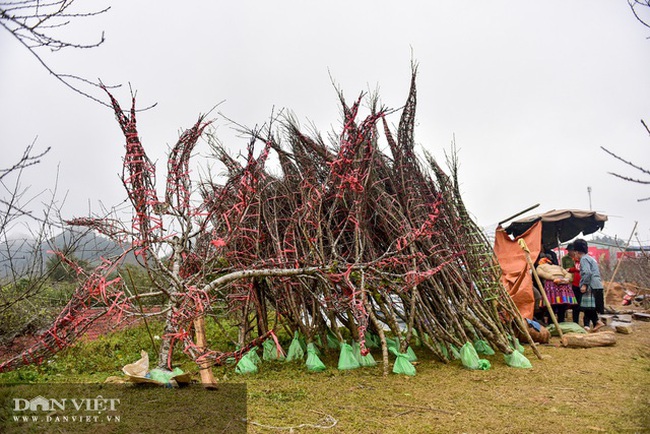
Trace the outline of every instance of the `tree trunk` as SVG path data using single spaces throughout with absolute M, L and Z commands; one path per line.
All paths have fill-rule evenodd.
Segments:
M 176 331 L 172 324 L 172 319 L 173 313 L 171 308 L 167 313 L 166 318 L 166 322 L 164 330 L 162 336 L 162 341 L 160 347 L 158 363 L 158 368 L 163 369 L 167 369 L 171 370 L 171 355 L 173 350 L 173 346 L 171 341 L 170 334 L 172 334 Z
M 565 334 L 561 341 L 563 346 L 573 348 L 589 348 L 603 346 L 611 346 L 616 344 L 616 340 L 615 333 L 611 331 L 600 332 L 587 334 L 573 334 L 575 333 Z

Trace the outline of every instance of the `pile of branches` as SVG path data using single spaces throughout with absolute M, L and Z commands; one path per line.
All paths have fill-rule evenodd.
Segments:
M 469 216 L 460 195 L 455 154 L 450 158 L 448 175 L 429 154 L 422 161 L 415 153 L 414 133 L 416 94 L 414 67 L 409 94 L 396 131 L 392 131 L 386 117 L 394 113 L 379 105 L 377 97 L 368 98 L 368 116 L 360 117 L 363 95 L 349 105 L 338 92 L 343 114 L 342 130 L 327 142 L 318 134 L 306 134 L 291 117 L 275 118 L 264 128 L 251 131 L 245 163 L 230 156 L 223 145 L 210 141 L 214 154 L 227 168 L 225 183 L 209 179 L 192 182 L 189 166 L 194 148 L 209 123 L 202 117 L 182 135 L 169 155 L 165 197 L 159 200 L 155 186 L 155 169 L 141 145 L 136 126 L 135 98 L 127 115 L 109 93 L 110 99 L 127 142 L 122 180 L 131 200 L 134 216 L 130 226 L 114 219 L 81 218 L 69 223 L 93 228 L 119 242 L 126 242 L 144 265 L 158 290 L 141 295 L 123 283 L 113 286 L 121 293 L 112 306 L 133 312 L 134 302 L 148 296 L 167 296 L 166 323 L 158 366 L 171 367 L 172 348 L 180 340 L 186 352 L 202 367 L 243 355 L 248 349 L 273 335 L 279 323 L 303 334 L 307 342 L 325 342 L 329 333 L 342 342 L 349 336 L 358 343 L 363 355 L 369 353 L 364 341 L 368 330 L 380 336 L 385 369 L 389 361 L 385 333 L 388 329 L 397 341 L 400 353 L 406 352 L 414 334 L 440 361 L 449 361 L 452 348 L 480 339 L 506 354 L 512 353 L 513 327 L 528 335 L 514 304 L 500 283 L 500 272 L 487 239 Z M 239 323 L 238 352 L 224 352 L 197 345 L 192 335 L 194 321 L 217 309 L 228 312 L 216 320 Z M 280 164 L 270 171 L 266 166 L 272 154 Z
M 613 276 L 615 282 L 622 283 L 633 283 L 643 288 L 650 288 L 650 256 L 646 253 L 644 251 L 642 256 L 622 256 L 617 260 L 620 261 L 616 275 L 613 274 L 613 267 L 610 265 L 606 267 L 601 264 L 603 279 L 609 281 Z

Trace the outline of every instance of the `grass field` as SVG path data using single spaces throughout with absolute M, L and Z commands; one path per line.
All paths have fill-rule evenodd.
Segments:
M 226 429 L 217 428 L 216 422 L 223 419 L 224 410 L 205 412 L 205 407 L 214 409 L 223 400 L 218 393 L 203 390 L 199 387 L 185 390 L 161 389 L 125 389 L 122 399 L 148 403 L 129 407 L 123 413 L 119 424 L 66 427 L 59 425 L 54 432 L 238 432 L 265 433 L 292 432 L 381 433 L 650 433 L 650 323 L 635 322 L 634 334 L 617 336 L 618 341 L 615 347 L 584 349 L 563 349 L 555 337 L 549 345 L 541 347 L 545 360 L 537 360 L 528 348 L 526 354 L 534 365 L 532 370 L 520 370 L 506 366 L 500 355 L 489 356 L 493 368 L 487 371 L 470 371 L 462 368 L 459 362 L 444 365 L 429 358 L 425 350 L 416 348 L 419 359 L 416 377 L 391 375 L 385 378 L 380 367 L 346 371 L 335 370 L 337 355 L 333 353 L 322 357 L 329 370 L 319 373 L 309 373 L 302 364 L 264 362 L 257 374 L 242 376 L 235 373 L 232 366 L 214 368 L 214 373 L 224 384 L 245 383 L 247 390 L 247 425 L 240 421 Z M 111 375 L 120 375 L 119 367 L 138 358 L 139 348 L 151 348 L 149 338 L 141 328 L 119 332 L 92 342 L 80 343 L 41 367 L 30 367 L 0 375 L 0 383 L 99 383 Z M 192 362 L 184 361 L 181 367 L 194 372 Z M 13 426 L 14 432 L 27 432 L 26 428 Z

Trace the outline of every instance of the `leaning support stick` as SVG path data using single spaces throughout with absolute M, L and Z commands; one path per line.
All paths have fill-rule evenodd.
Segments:
M 538 359 L 542 360 L 543 358 L 537 346 L 529 332 L 526 324 L 523 317 L 520 312 L 518 308 L 509 296 L 507 299 L 512 308 L 516 315 L 514 315 L 514 319 L 520 329 L 524 334 L 534 353 Z
M 553 323 L 558 331 L 560 339 L 563 337 L 563 333 L 557 321 L 557 319 L 552 309 L 552 307 L 547 297 L 540 279 L 530 257 L 530 252 L 524 240 L 522 238 L 518 241 L 520 246 L 525 253 L 525 257 L 528 264 L 531 268 L 534 277 L 540 289 L 541 294 L 548 311 Z

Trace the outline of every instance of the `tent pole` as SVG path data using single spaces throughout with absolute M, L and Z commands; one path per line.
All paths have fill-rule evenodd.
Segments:
M 560 328 L 556 317 L 554 313 L 551 305 L 547 297 L 543 286 L 532 261 L 530 257 L 530 252 L 524 240 L 521 239 L 518 241 L 520 246 L 524 251 L 526 260 L 528 264 L 531 268 L 533 275 L 540 289 L 541 294 L 550 316 L 559 334 L 559 337 L 562 338 L 563 336 L 562 330 Z
M 501 226 L 502 224 L 519 216 L 533 209 L 537 208 L 540 204 L 539 203 L 537 204 L 532 206 L 513 215 L 499 222 L 498 222 L 497 226 Z

